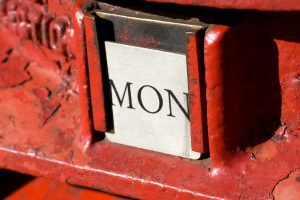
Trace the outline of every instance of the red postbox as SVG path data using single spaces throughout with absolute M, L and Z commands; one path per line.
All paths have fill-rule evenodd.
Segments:
M 126 2 L 116 1 L 53 1 L 8 0 L 0 2 L 0 45 L 0 167 L 36 176 L 45 177 L 130 198 L 149 199 L 300 199 L 299 97 L 300 29 L 296 22 L 300 17 L 300 4 L 296 0 L 282 1 L 198 1 L 166 0 Z

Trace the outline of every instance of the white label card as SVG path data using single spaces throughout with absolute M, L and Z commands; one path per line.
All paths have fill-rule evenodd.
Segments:
M 193 159 L 199 159 L 200 153 L 192 151 L 191 146 L 191 140 L 188 103 L 188 82 L 186 56 L 181 54 L 173 53 L 157 50 L 132 46 L 110 42 L 105 42 L 109 79 L 113 105 L 114 133 L 106 133 L 106 137 L 112 142 L 165 153 Z

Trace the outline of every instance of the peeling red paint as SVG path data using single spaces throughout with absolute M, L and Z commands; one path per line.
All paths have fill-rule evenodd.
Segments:
M 31 40 L 18 37 L 13 31 L 11 24 L 0 23 L 0 62 L 0 167 L 39 176 L 43 176 L 70 183 L 136 198 L 152 199 L 256 199 L 285 198 L 288 190 L 291 198 L 298 192 L 298 175 L 300 147 L 299 133 L 300 127 L 299 109 L 299 98 L 300 28 L 295 24 L 295 20 L 300 18 L 299 13 L 254 13 L 232 25 L 210 25 L 205 35 L 204 54 L 208 129 L 210 150 L 210 158 L 194 161 L 111 143 L 106 140 L 92 142 L 92 126 L 83 23 L 83 14 L 79 5 L 85 5 L 87 1 L 74 2 L 70 1 L 49 1 L 49 12 L 70 19 L 70 28 L 65 43 L 72 54 L 60 53 L 52 49 L 42 47 Z M 0 13 L 2 18 L 7 13 Z
M 269 140 L 261 144 L 255 145 L 257 146 L 247 148 L 246 151 L 247 152 L 251 154 L 252 154 L 253 158 L 259 160 L 271 159 L 272 158 L 276 155 L 277 151 L 276 145 L 273 141 Z
M 300 197 L 300 169 L 296 169 L 289 173 L 288 176 L 284 179 L 279 181 L 276 185 L 272 194 L 273 194 L 275 200 L 298 200 Z

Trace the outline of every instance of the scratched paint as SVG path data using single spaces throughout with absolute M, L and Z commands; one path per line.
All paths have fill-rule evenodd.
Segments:
M 81 7 L 86 1 L 79 1 L 77 5 L 71 1 L 49 1 L 49 11 L 57 15 L 68 16 L 74 32 L 68 44 L 74 55 L 70 60 L 48 49 L 41 48 L 28 40 L 21 39 L 10 31 L 2 22 L 0 26 L 0 67 L 1 71 L 0 106 L 0 167 L 38 176 L 42 176 L 130 197 L 145 199 L 265 199 L 276 197 L 286 199 L 292 195 L 276 191 L 297 190 L 298 179 L 294 171 L 299 168 L 300 143 L 299 136 L 299 76 L 300 28 L 293 23 L 300 18 L 298 13 L 253 13 L 246 19 L 241 18 L 236 24 L 211 26 L 206 32 L 204 50 L 207 90 L 208 124 L 211 158 L 193 161 L 110 143 L 106 140 L 91 142 L 91 118 L 89 110 L 89 96 L 86 71 L 84 40 Z M 262 9 L 268 4 L 271 10 L 280 5 L 269 2 L 265 4 L 257 2 L 257 9 Z M 293 5 L 288 3 L 281 8 L 288 9 L 287 5 Z M 255 151 L 246 152 L 247 147 Z M 265 122 L 271 116 L 273 120 Z M 256 119 L 262 120 L 262 126 Z M 295 1 L 284 1 L 291 3 Z

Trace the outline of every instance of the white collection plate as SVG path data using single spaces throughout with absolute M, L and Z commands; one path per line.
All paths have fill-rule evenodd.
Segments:
M 112 81 L 115 88 L 111 87 L 113 109 L 114 133 L 106 133 L 106 137 L 111 141 L 117 143 L 160 152 L 193 159 L 199 159 L 200 153 L 192 151 L 191 146 L 190 127 L 190 123 L 187 116 L 188 110 L 188 82 L 186 58 L 185 55 L 163 51 L 109 42 L 105 42 L 109 79 Z M 175 95 L 177 102 L 173 99 Z M 169 115 L 172 109 L 172 116 Z M 170 95 L 170 90 L 174 95 Z

